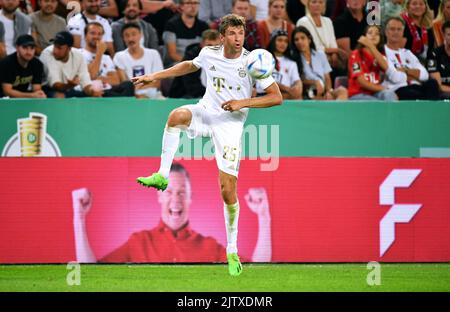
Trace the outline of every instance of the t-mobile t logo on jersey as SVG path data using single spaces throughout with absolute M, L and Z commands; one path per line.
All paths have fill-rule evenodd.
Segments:
M 421 172 L 421 169 L 394 169 L 383 182 L 380 186 L 379 193 L 379 197 L 380 205 L 392 205 L 390 210 L 385 215 L 380 222 L 380 257 L 382 257 L 395 240 L 395 223 L 407 223 L 411 221 L 414 216 L 422 206 L 422 204 L 395 204 L 395 188 L 400 187 L 410 187 L 410 186 Z

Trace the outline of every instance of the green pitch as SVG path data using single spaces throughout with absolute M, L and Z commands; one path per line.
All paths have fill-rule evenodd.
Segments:
M 0 291 L 181 291 L 291 291 L 450 291 L 450 263 L 444 264 L 381 264 L 381 286 L 369 286 L 366 281 L 369 271 L 364 264 L 244 264 L 244 273 L 238 277 L 229 276 L 227 266 L 223 265 L 80 265 L 80 286 L 67 286 L 67 274 L 74 271 L 67 269 L 66 265 L 0 265 Z

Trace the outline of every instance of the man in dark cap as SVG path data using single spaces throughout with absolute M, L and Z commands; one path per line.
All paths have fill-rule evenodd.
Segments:
M 8 96 L 14 98 L 45 98 L 46 96 L 41 87 L 44 71 L 43 64 L 35 56 L 35 50 L 36 44 L 32 36 L 25 34 L 17 37 L 15 44 L 17 50 L 0 61 L 0 76 L 1 88 L 0 92 L 1 96 Z
M 72 49 L 74 42 L 73 35 L 67 31 L 62 31 L 57 33 L 52 41 L 52 45 L 43 50 L 40 59 L 44 63 L 47 76 L 48 92 L 49 96 L 56 97 L 79 97 L 90 96 L 99 97 L 103 95 L 103 90 L 93 88 L 91 79 L 88 71 L 88 67 L 81 52 L 76 49 Z

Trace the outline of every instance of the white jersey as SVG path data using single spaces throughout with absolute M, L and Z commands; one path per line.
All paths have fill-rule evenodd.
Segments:
M 203 48 L 198 56 L 193 60 L 193 64 L 197 67 L 202 69 L 206 74 L 206 92 L 199 103 L 206 107 L 209 112 L 220 114 L 224 112 L 221 106 L 225 102 L 230 100 L 251 99 L 253 87 L 256 81 L 247 73 L 245 66 L 247 56 L 250 51 L 243 49 L 241 56 L 235 59 L 229 59 L 224 56 L 223 46 L 213 46 Z M 262 88 L 266 89 L 275 82 L 271 76 L 267 78 L 258 80 Z M 239 111 L 244 122 L 248 113 L 248 108 L 244 108 Z

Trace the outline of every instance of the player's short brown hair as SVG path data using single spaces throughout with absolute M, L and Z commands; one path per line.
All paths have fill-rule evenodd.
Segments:
M 246 23 L 245 18 L 235 14 L 228 14 L 222 18 L 222 20 L 219 26 L 219 33 L 223 35 L 225 35 L 226 30 L 230 27 L 238 27 L 242 26 L 245 31 L 246 27 Z

